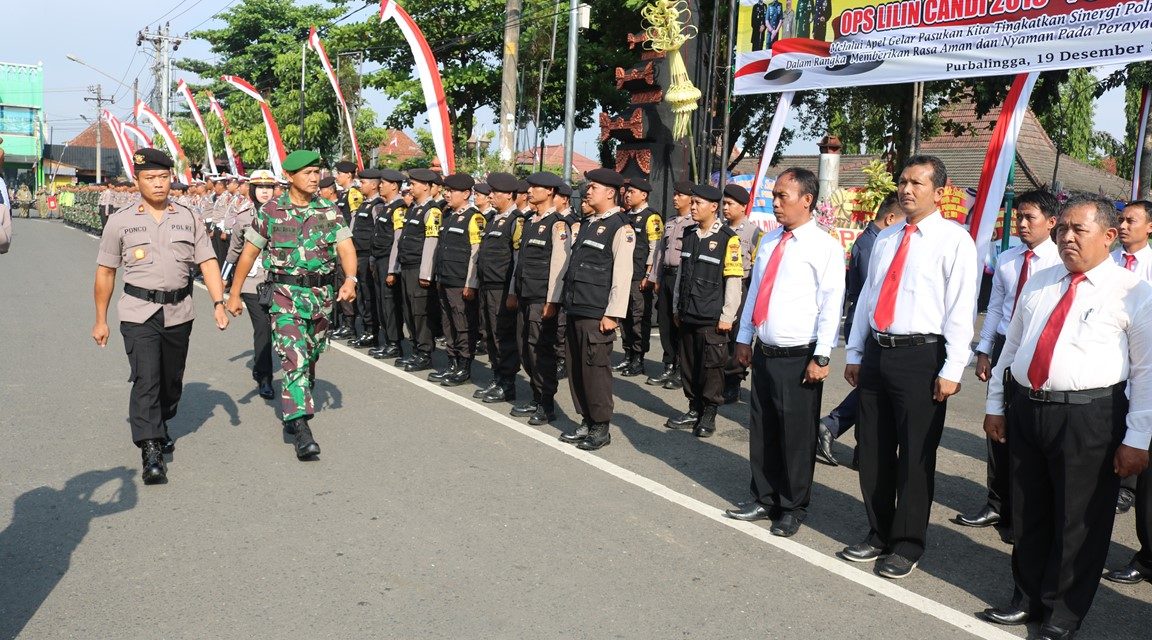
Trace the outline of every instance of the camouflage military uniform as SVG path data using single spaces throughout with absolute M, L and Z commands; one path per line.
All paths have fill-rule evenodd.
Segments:
M 329 323 L 335 298 L 334 277 L 337 261 L 336 244 L 352 236 L 332 201 L 317 197 L 305 208 L 294 206 L 285 193 L 279 200 L 270 201 L 257 213 L 252 225 L 246 232 L 246 240 L 263 250 L 263 266 L 269 273 L 306 277 L 329 276 L 322 286 L 300 286 L 278 283 L 274 285 L 270 314 L 273 331 L 273 346 L 281 361 L 284 377 L 282 392 L 282 419 L 286 421 L 311 416 L 314 411 L 310 387 L 309 372 L 327 346 Z

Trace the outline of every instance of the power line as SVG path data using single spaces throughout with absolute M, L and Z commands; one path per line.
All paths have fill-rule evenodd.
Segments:
M 177 9 L 186 2 L 189 0 L 180 0 L 179 2 L 158 18 L 150 23 L 148 24 L 158 24 L 167 16 Z
M 235 4 L 237 0 L 232 0 L 222 8 L 187 31 L 190 32 L 194 31 L 204 24 L 212 20 L 228 9 Z
M 198 5 L 204 0 L 198 0 L 178 14 L 172 16 L 171 20 L 174 21 L 180 17 L 184 15 L 189 11 Z

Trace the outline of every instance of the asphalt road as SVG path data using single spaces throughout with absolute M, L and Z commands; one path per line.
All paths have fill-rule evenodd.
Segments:
M 251 334 L 247 315 L 221 334 L 212 324 L 209 297 L 197 290 L 197 313 L 180 414 L 170 425 L 178 440 L 166 486 L 143 487 L 126 419 L 128 367 L 114 317 L 110 344 L 102 351 L 90 339 L 96 239 L 56 222 L 17 219 L 13 249 L 0 261 L 0 638 L 774 638 L 1023 638 L 1028 630 L 992 627 L 971 614 L 1010 595 L 1009 549 L 992 530 L 969 530 L 948 522 L 958 511 L 978 506 L 983 497 L 982 385 L 970 374 L 950 413 L 940 457 L 928 551 L 915 574 L 896 584 L 834 557 L 835 550 L 861 539 L 867 528 L 856 476 L 849 468 L 820 466 L 808 524 L 789 541 L 771 537 L 764 526 L 721 519 L 721 510 L 747 498 L 747 399 L 723 408 L 717 436 L 705 441 L 659 426 L 686 405 L 681 392 L 654 389 L 636 378 L 615 380 L 619 398 L 612 445 L 591 455 L 555 441 L 574 415 L 562 382 L 561 419 L 538 429 L 506 416 L 507 405 L 482 405 L 471 399 L 472 385 L 447 391 L 340 346 L 320 360 L 314 431 L 324 450 L 318 462 L 298 463 L 280 429 L 273 405 L 258 398 L 250 378 Z M 1080 638 L 1148 638 L 1152 584 L 1123 588 L 1104 582 Z M 1122 564 L 1136 548 L 1132 514 L 1118 518 L 1109 564 Z M 848 390 L 836 376 L 825 389 L 826 411 Z M 843 463 L 851 458 L 851 435 L 835 450 Z M 476 383 L 487 383 L 487 368 L 478 365 Z M 652 352 L 648 368 L 655 373 L 659 354 Z

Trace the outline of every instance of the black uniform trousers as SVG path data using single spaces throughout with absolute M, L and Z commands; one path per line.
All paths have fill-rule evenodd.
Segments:
M 793 512 L 802 517 L 810 502 L 815 463 L 816 441 L 816 426 L 821 404 L 823 383 L 807 384 L 803 382 L 805 370 L 811 360 L 815 345 L 811 346 L 806 354 L 797 356 L 771 357 L 757 343 L 753 348 L 750 394 L 751 403 L 749 440 L 750 444 L 751 492 L 755 500 L 763 506 Z
M 662 276 L 662 282 L 659 291 L 656 295 L 656 306 L 657 324 L 660 334 L 660 339 L 663 352 L 662 361 L 666 365 L 674 365 L 679 363 L 680 340 L 679 335 L 679 329 L 673 321 L 674 310 L 673 303 L 675 283 L 678 267 L 672 267 L 664 266 Z
M 986 438 L 987 444 L 987 485 L 988 491 L 987 504 L 998 512 L 1001 517 L 1000 526 L 1011 528 L 1011 490 L 1009 464 L 1009 445 Z M 993 368 L 997 364 L 1006 340 L 1005 335 L 997 333 L 994 339 L 993 348 L 990 357 Z
M 467 300 L 463 298 L 464 287 L 452 287 L 440 285 L 438 289 L 443 331 L 446 342 L 445 350 L 449 357 L 455 358 L 462 357 L 470 359 L 474 357 L 474 350 L 477 339 L 478 311 L 477 299 Z
M 1034 613 L 1045 613 L 1047 622 L 1066 629 L 1078 629 L 1097 591 L 1109 548 L 1120 478 L 1113 472 L 1113 457 L 1126 432 L 1125 419 L 1128 407 L 1123 383 L 1114 386 L 1111 395 L 1083 405 L 1041 403 L 1030 400 L 1020 385 L 1006 413 L 1008 428 L 1013 434 L 1010 446 L 1014 545 L 1011 559 L 1016 590 L 1013 603 Z
M 606 423 L 610 421 L 614 408 L 611 368 L 611 356 L 616 334 L 612 332 L 605 334 L 600 331 L 600 318 L 590 318 L 568 315 L 567 351 L 568 381 L 576 412 L 592 423 Z
M 1146 573 L 1152 574 L 1152 467 L 1150 467 L 1137 476 L 1135 510 L 1136 528 L 1137 536 L 1140 546 L 1134 558 L 1134 562 Z
M 554 342 L 555 348 L 555 357 L 558 362 L 566 361 L 567 331 L 567 314 L 563 306 L 558 304 L 558 309 L 556 319 L 556 338 Z
M 414 344 L 415 351 L 428 356 L 433 352 L 435 344 L 433 339 L 432 324 L 439 322 L 439 301 L 434 283 L 427 288 L 421 287 L 419 281 L 419 266 L 403 267 L 400 274 L 400 281 L 404 302 L 404 313 L 409 332 Z
M 335 304 L 336 313 L 334 313 L 333 324 L 341 328 L 346 327 L 356 331 L 356 314 L 357 312 L 356 303 L 351 301 L 340 301 Z M 336 275 L 337 291 L 341 284 L 345 281 L 346 275 L 341 264 L 337 260 Z
M 682 324 L 679 328 L 680 345 L 678 350 L 684 394 L 688 398 L 690 408 L 698 411 L 705 405 L 719 405 L 723 403 L 724 367 L 728 360 L 728 335 L 719 333 L 716 324 Z
M 741 302 L 738 308 L 734 325 L 729 334 L 728 351 L 729 359 L 725 365 L 725 386 L 738 387 L 747 376 L 748 372 L 746 368 L 738 364 L 734 357 L 737 336 L 739 332 L 739 324 L 743 314 L 744 306 L 747 296 L 750 279 L 746 278 L 742 280 Z
M 638 286 L 645 280 L 634 280 L 631 284 L 629 298 L 628 310 L 621 323 L 623 349 L 626 357 L 641 358 L 647 353 L 650 347 L 650 339 L 652 324 L 653 296 L 651 287 L 642 292 Z
M 935 381 L 945 358 L 945 344 L 943 340 L 918 346 L 883 348 L 869 335 L 866 342 L 859 378 L 860 399 L 857 438 L 859 450 L 859 479 L 870 526 L 869 543 L 916 562 L 924 553 L 926 533 L 933 497 L 937 450 L 943 431 L 947 402 L 938 403 L 933 400 Z
M 388 258 L 373 258 L 372 265 L 374 272 L 376 315 L 378 322 L 378 337 L 381 344 L 398 342 L 402 339 L 403 309 L 402 288 L 397 275 L 396 282 L 393 286 L 387 286 L 388 268 Z
M 368 252 L 357 252 L 357 297 L 355 301 L 357 312 L 362 321 L 364 334 L 375 334 L 378 326 L 376 295 L 375 272 L 373 261 Z
M 120 328 L 130 366 L 130 380 L 133 384 L 130 396 L 129 415 L 133 441 L 139 446 L 143 441 L 167 437 L 164 422 L 175 416 L 182 393 L 183 378 L 192 325 L 192 321 L 169 327 L 164 327 L 164 313 L 162 308 L 143 323 L 121 322 Z
M 252 377 L 258 382 L 271 382 L 273 373 L 271 333 L 271 322 L 269 312 L 269 307 L 259 304 L 257 294 L 247 293 L 242 293 L 241 298 L 245 305 L 253 328 L 253 358 Z
M 478 291 L 480 311 L 480 325 L 486 345 L 490 365 L 494 375 L 503 380 L 512 380 L 520 368 L 521 360 L 517 346 L 516 332 L 517 328 L 517 313 L 506 306 L 508 292 L 507 287 L 482 285 Z
M 518 338 L 520 358 L 532 388 L 534 400 L 538 401 L 543 397 L 553 398 L 558 387 L 556 356 L 556 344 L 558 313 L 548 320 L 543 319 L 543 310 L 545 303 L 541 301 L 531 302 L 521 299 L 516 317 L 517 322 L 516 333 Z

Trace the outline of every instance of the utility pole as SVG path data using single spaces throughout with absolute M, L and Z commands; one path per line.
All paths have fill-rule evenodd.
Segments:
M 500 148 L 499 157 L 502 165 L 508 170 L 514 166 L 514 150 L 516 145 L 518 70 L 518 49 L 521 13 L 521 0 L 507 0 L 504 40 L 504 52 L 501 91 L 500 136 Z
M 185 38 L 170 35 L 169 23 L 165 23 L 163 27 L 154 32 L 145 29 L 138 32 L 137 41 L 137 46 L 142 45 L 145 41 L 152 45 L 156 62 L 153 69 L 156 84 L 152 99 L 153 105 L 165 121 L 169 121 L 170 111 L 171 87 L 171 66 L 170 51 L 176 51 Z
M 578 45 L 578 35 L 580 24 L 580 0 L 569 0 L 569 31 L 568 35 L 565 110 L 564 129 L 564 144 L 563 157 L 564 165 L 562 173 L 565 182 L 571 182 L 574 135 L 575 131 L 575 92 L 577 79 Z
M 96 103 L 96 118 L 94 121 L 96 128 L 96 160 L 95 167 L 97 184 L 102 181 L 102 137 L 103 121 L 102 116 L 104 103 L 114 104 L 114 99 L 103 97 L 101 85 L 98 84 L 87 89 L 95 93 L 95 97 L 85 97 L 84 101 L 92 101 Z

